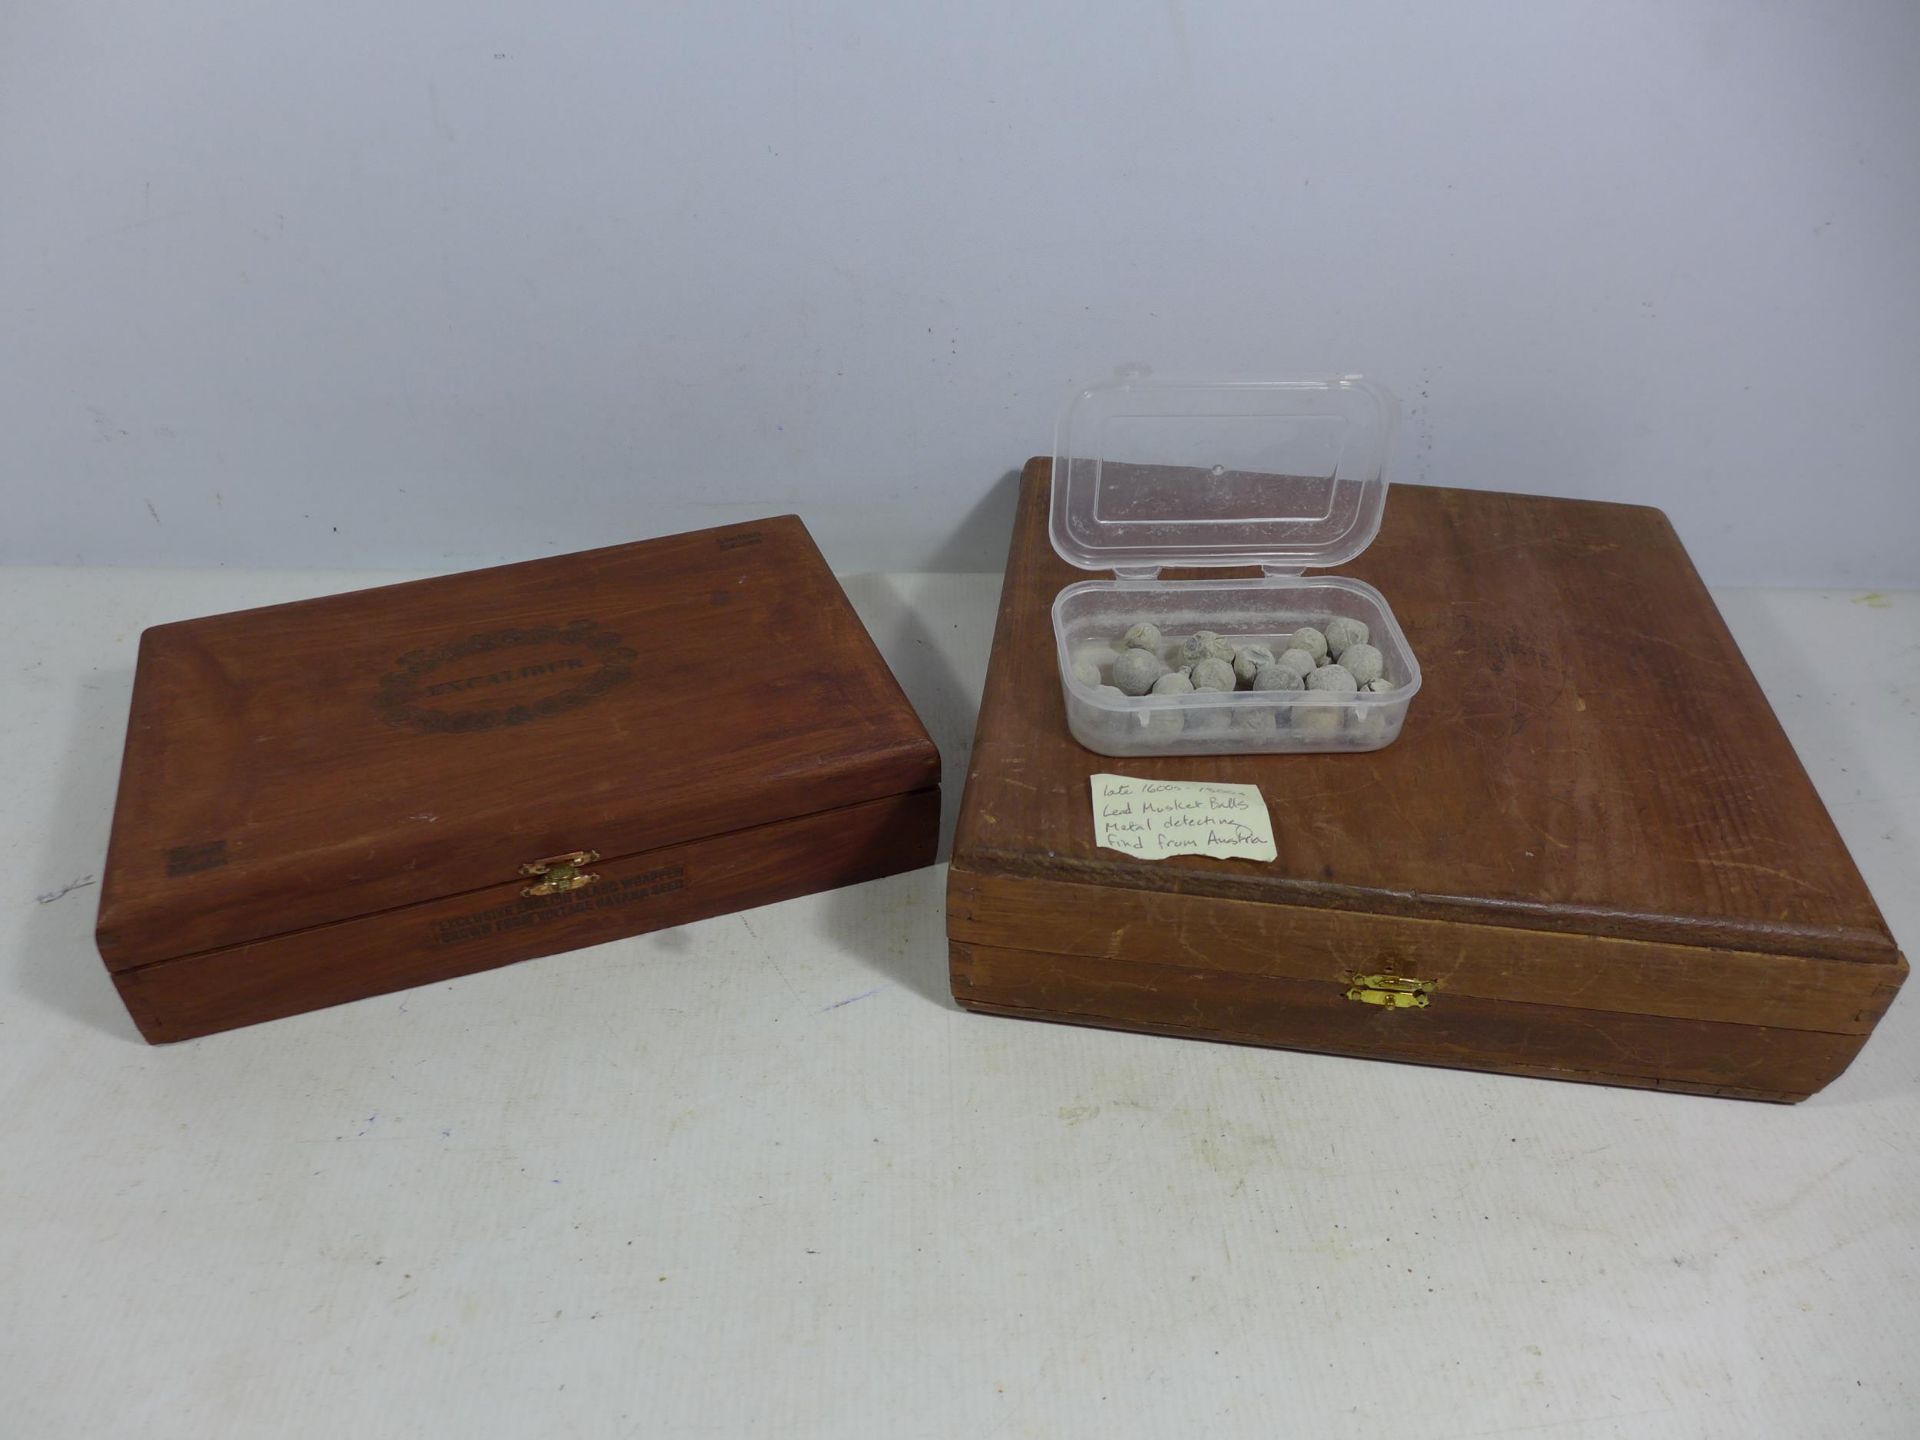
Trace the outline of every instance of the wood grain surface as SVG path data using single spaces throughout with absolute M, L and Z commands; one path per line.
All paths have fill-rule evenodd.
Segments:
M 956 871 L 950 880 L 948 932 L 953 941 L 1004 945 L 1017 936 L 1022 948 L 1134 962 L 1191 965 L 1223 973 L 1310 980 L 1344 991 L 1352 974 L 1394 972 L 1435 982 L 1435 1006 L 1463 997 L 1854 1034 L 1870 1033 L 1886 1010 L 1906 973 L 1904 962 L 1894 966 L 1372 914 Z
M 1347 1002 L 1338 988 L 1301 981 L 1154 964 L 1140 965 L 1079 955 L 954 944 L 950 954 L 956 999 L 969 1008 L 991 1013 L 1177 1036 L 1577 1081 L 1791 1103 L 1818 1091 L 1846 1068 L 1868 1037 L 1504 1003 L 1457 997 L 1419 1012 L 1393 1011 Z
M 931 864 L 938 844 L 939 791 L 922 790 L 671 847 L 594 867 L 602 881 L 575 894 L 523 898 L 519 882 L 118 973 L 113 977 L 136 1025 L 151 1042 L 180 1040 L 722 914 Z
M 787 516 L 550 559 L 156 627 L 143 636 L 96 937 L 109 968 L 121 970 L 504 884 L 528 861 L 579 849 L 617 858 L 938 786 L 939 755 L 799 519 Z
M 1082 749 L 1067 732 L 1048 607 L 1061 587 L 1086 577 L 1053 554 L 1046 531 L 1049 460 L 1027 464 L 955 849 L 957 868 L 1259 901 L 1891 964 L 1897 948 L 1814 788 L 1664 515 L 1650 508 L 1452 489 L 1394 486 L 1377 541 L 1343 570 L 1385 592 L 1425 672 L 1399 741 L 1373 753 L 1112 760 Z M 1279 858 L 1268 866 L 1198 856 L 1146 862 L 1094 848 L 1086 777 L 1115 769 L 1148 777 L 1257 783 L 1273 811 Z
M 1642 507 L 1407 486 L 1392 490 L 1379 539 L 1343 571 L 1384 591 L 1425 672 L 1398 743 L 1370 754 L 1108 759 L 1080 748 L 1066 730 L 1049 608 L 1057 591 L 1084 576 L 1053 554 L 1046 527 L 1050 461 L 1027 465 L 948 887 L 953 993 L 964 1006 L 999 1013 L 1450 1065 L 1779 1100 L 1803 1098 L 1842 1071 L 1899 989 L 1907 967 L 1826 810 L 1664 515 Z M 1258 784 L 1272 812 L 1278 857 L 1267 864 L 1193 856 L 1152 863 L 1094 846 L 1088 776 L 1113 769 L 1141 777 Z M 1346 999 L 1351 975 L 1386 971 L 1436 982 L 1428 1008 L 1394 1012 Z

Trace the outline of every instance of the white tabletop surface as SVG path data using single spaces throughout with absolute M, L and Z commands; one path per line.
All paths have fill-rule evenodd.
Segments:
M 0 1271 L 0 1435 L 26 1437 L 744 1436 L 1009 1437 L 1727 1437 L 1920 1435 L 1920 999 L 1903 996 L 1847 1075 L 1797 1108 L 1513 1079 L 968 1016 L 946 997 L 942 867 L 181 1045 L 148 1048 L 123 1013 L 90 942 L 138 632 L 146 624 L 394 579 L 357 574 L 0 570 Z M 1735 590 L 1717 597 L 1900 939 L 1920 939 L 1920 597 Z M 848 589 L 946 752 L 950 827 L 992 632 L 996 576 L 859 577 Z

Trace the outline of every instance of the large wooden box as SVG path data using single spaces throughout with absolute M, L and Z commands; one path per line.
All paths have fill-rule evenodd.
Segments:
M 937 751 L 800 521 L 791 516 L 154 628 L 143 635 L 97 932 L 98 946 L 139 1029 L 151 1041 L 178 1040 L 913 868 L 934 859 L 939 811 Z
M 1048 605 L 1080 573 L 1054 555 L 1047 536 L 1048 460 L 1027 465 L 950 876 L 948 923 L 953 993 L 962 1006 L 998 1014 L 1557 1078 L 1791 1102 L 1822 1088 L 1849 1064 L 1898 990 L 1907 967 L 1810 781 L 1664 515 L 1638 507 L 1420 487 L 1395 487 L 1378 540 L 1344 569 L 1387 593 L 1426 672 L 1398 743 L 1376 753 L 1110 760 L 1080 748 L 1068 735 Z M 1151 778 L 1257 783 L 1272 812 L 1279 857 L 1270 863 L 1191 856 L 1152 863 L 1094 847 L 1088 776 L 1114 770 Z

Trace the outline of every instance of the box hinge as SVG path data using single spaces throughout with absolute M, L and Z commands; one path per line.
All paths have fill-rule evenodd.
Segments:
M 1354 974 L 1350 976 L 1351 986 L 1346 993 L 1348 1000 L 1393 1009 L 1426 1008 L 1430 1002 L 1430 996 L 1436 987 L 1436 982 L 1386 972 L 1377 974 Z
M 522 888 L 522 896 L 535 897 L 576 891 L 597 882 L 601 877 L 595 873 L 587 873 L 584 867 L 601 859 L 598 851 L 571 852 L 523 864 L 518 873 L 525 877 L 536 877 L 536 883 Z

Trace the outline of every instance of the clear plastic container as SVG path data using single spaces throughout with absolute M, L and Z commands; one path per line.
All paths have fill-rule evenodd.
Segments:
M 1061 591 L 1052 609 L 1060 672 L 1071 733 L 1095 753 L 1118 756 L 1373 750 L 1396 739 L 1422 674 L 1384 595 L 1363 581 L 1300 572 L 1338 565 L 1360 553 L 1378 532 L 1385 501 L 1384 465 L 1398 408 L 1389 391 L 1356 375 L 1240 382 L 1165 382 L 1137 368 L 1077 391 L 1061 416 L 1055 450 L 1050 531 L 1055 550 L 1076 567 L 1113 571 L 1117 579 L 1084 581 Z M 1236 646 L 1258 641 L 1281 653 L 1285 639 L 1304 625 L 1323 630 L 1335 616 L 1364 622 L 1391 691 L 1237 691 L 1134 697 L 1075 678 L 1075 661 L 1101 664 L 1131 626 L 1150 621 L 1164 632 L 1161 660 L 1178 666 L 1180 643 L 1200 629 L 1214 631 Z M 1161 581 L 1161 568 L 1260 567 L 1261 579 Z

